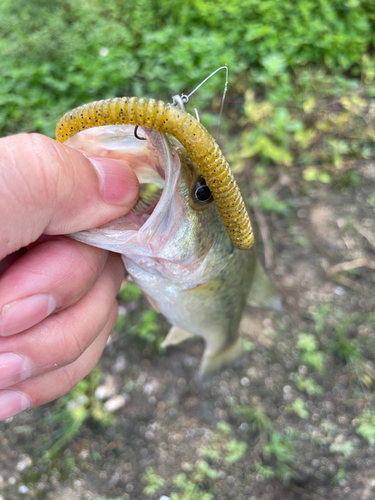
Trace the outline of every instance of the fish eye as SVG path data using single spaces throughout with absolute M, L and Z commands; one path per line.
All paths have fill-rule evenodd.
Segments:
M 206 183 L 206 181 L 201 174 L 197 179 L 195 184 L 192 189 L 192 194 L 191 192 L 193 202 L 197 205 L 200 206 L 206 205 L 212 202 L 213 198 L 210 190 Z

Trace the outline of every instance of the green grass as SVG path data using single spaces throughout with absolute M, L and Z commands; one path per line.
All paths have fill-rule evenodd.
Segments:
M 246 417 L 252 429 L 258 433 L 262 444 L 262 462 L 255 463 L 255 469 L 265 480 L 275 478 L 281 479 L 286 485 L 292 477 L 297 477 L 297 475 L 291 467 L 296 457 L 295 451 L 297 446 L 297 435 L 291 427 L 285 435 L 278 432 L 261 404 L 248 407 L 238 407 L 238 413 Z
M 323 394 L 323 387 L 316 383 L 314 379 L 310 377 L 302 375 L 303 374 L 296 374 L 294 380 L 295 383 L 298 390 L 306 393 L 310 396 L 317 396 Z
M 42 462 L 46 462 L 55 456 L 72 438 L 78 434 L 83 426 L 89 419 L 104 428 L 110 426 L 115 425 L 116 419 L 112 414 L 105 409 L 102 402 L 95 397 L 95 392 L 102 377 L 102 373 L 98 368 L 94 368 L 87 377 L 82 380 L 66 395 L 60 398 L 57 402 L 54 411 L 44 418 L 44 423 L 49 429 L 48 435 L 41 436 L 41 440 L 45 442 L 35 450 L 37 455 L 43 454 Z
M 309 413 L 306 408 L 306 404 L 301 398 L 297 398 L 291 403 L 286 406 L 286 410 L 290 413 L 292 413 L 296 414 L 299 418 L 304 419 L 308 418 L 309 417 Z
M 142 292 L 136 284 L 130 282 L 124 281 L 120 289 L 119 293 L 119 297 L 122 301 L 127 302 L 136 301 L 142 296 Z
M 350 366 L 356 380 L 361 383 L 369 389 L 373 390 L 375 383 L 375 368 L 373 363 L 364 357 L 359 346 L 359 340 L 356 338 L 349 338 L 347 331 L 352 322 L 355 321 L 355 318 L 348 316 L 341 319 L 335 327 L 335 335 L 330 344 L 330 347 L 334 354 Z
M 215 498 L 216 486 L 216 481 L 218 477 L 218 472 L 222 460 L 227 465 L 231 465 L 237 462 L 243 458 L 247 449 L 247 443 L 236 440 L 233 436 L 232 426 L 221 420 L 217 425 L 217 429 L 213 434 L 209 445 L 198 450 L 199 459 L 194 464 L 190 463 L 184 463 L 183 472 L 178 473 L 170 478 L 171 487 L 178 491 L 172 491 L 168 496 L 173 500 L 210 500 Z M 158 476 L 153 468 L 148 467 L 143 476 L 143 481 L 147 483 L 143 491 L 148 497 L 154 496 L 165 485 L 166 481 L 162 478 Z
M 145 308 L 140 304 L 140 300 L 143 295 L 138 286 L 130 282 L 124 282 L 119 292 L 118 297 L 120 301 L 124 303 L 125 309 L 120 311 L 115 327 L 115 331 L 119 334 L 126 334 L 138 340 L 149 347 L 152 352 L 158 353 L 162 350 L 160 346 L 164 339 L 165 335 L 161 332 L 158 320 L 158 314 L 153 308 L 149 307 Z M 131 304 L 130 311 L 128 305 Z
M 143 490 L 143 494 L 151 496 L 155 494 L 162 488 L 165 483 L 165 480 L 161 477 L 157 475 L 152 467 L 147 467 L 143 476 L 143 481 L 146 482 L 146 486 Z
M 315 371 L 318 375 L 322 376 L 324 374 L 325 366 L 325 356 L 322 351 L 318 350 L 319 344 L 315 336 L 311 334 L 300 333 L 298 337 L 298 341 L 296 346 L 301 352 L 300 358 L 302 363 L 308 366 Z
M 359 423 L 358 427 L 356 429 L 357 434 L 366 439 L 371 446 L 375 446 L 375 412 L 368 409 L 363 412 L 358 419 Z
M 249 422 L 253 430 L 263 435 L 270 435 L 273 431 L 273 425 L 271 420 L 268 415 L 263 406 L 260 403 L 257 405 L 246 407 L 239 407 L 238 412 L 246 418 Z
M 200 455 L 205 458 L 209 458 L 212 460 L 217 460 L 221 457 L 226 464 L 232 464 L 240 460 L 244 455 L 248 446 L 245 442 L 236 440 L 231 437 L 232 433 L 232 430 L 228 423 L 222 421 L 217 424 L 217 431 L 212 437 L 210 446 L 208 446 L 200 450 Z

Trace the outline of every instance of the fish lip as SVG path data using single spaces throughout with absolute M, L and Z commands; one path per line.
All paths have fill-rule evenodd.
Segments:
M 149 214 L 150 208 L 143 212 L 130 212 L 118 219 L 109 222 L 97 228 L 67 235 L 75 239 L 94 246 L 108 249 L 123 254 L 138 245 L 144 249 L 150 246 L 150 250 L 163 245 L 163 238 L 158 236 L 157 232 L 172 203 L 176 190 L 181 168 L 181 164 L 178 154 L 172 153 L 173 147 L 165 134 L 152 128 L 140 127 L 147 140 L 148 145 L 156 152 L 159 160 L 159 166 L 154 164 L 155 170 L 160 173 L 162 169 L 164 173 L 165 185 L 159 197 L 153 205 L 153 210 Z M 101 156 L 90 151 L 90 143 L 100 142 L 100 136 L 114 138 L 105 142 L 110 150 L 114 141 L 134 135 L 134 127 L 129 125 L 112 125 L 87 129 L 80 132 L 66 141 L 66 145 L 80 151 L 88 157 L 93 156 Z M 149 215 L 146 221 L 141 216 Z M 80 136 L 84 144 L 80 145 Z
M 164 170 L 164 174 L 165 184 L 159 199 L 156 203 L 154 209 L 147 220 L 138 231 L 137 237 L 138 241 L 141 246 L 147 246 L 155 235 L 167 212 L 171 204 L 176 188 L 181 168 L 181 164 L 177 154 L 173 159 L 171 145 L 165 133 L 151 128 L 141 127 L 142 132 L 146 135 L 147 139 L 158 155 L 160 164 Z

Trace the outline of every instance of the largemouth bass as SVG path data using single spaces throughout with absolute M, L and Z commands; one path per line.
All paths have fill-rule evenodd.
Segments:
M 134 136 L 134 127 L 127 125 L 109 125 L 80 131 L 64 143 L 90 156 L 105 156 L 127 163 L 135 172 L 142 187 L 151 184 L 161 189 L 159 193 L 145 199 L 140 199 L 132 211 L 123 217 L 96 229 L 80 232 L 70 236 L 82 242 L 121 254 L 127 271 L 149 300 L 156 310 L 164 314 L 172 326 L 162 345 L 166 347 L 181 342 L 191 336 L 202 336 L 206 345 L 199 372 L 201 376 L 208 374 L 237 359 L 241 354 L 241 340 L 237 331 L 246 302 L 259 307 L 280 308 L 280 299 L 257 260 L 254 247 L 247 250 L 240 250 L 234 246 L 227 233 L 216 205 L 196 163 L 181 144 L 173 136 L 152 128 L 143 127 L 137 132 L 148 138 L 144 142 Z

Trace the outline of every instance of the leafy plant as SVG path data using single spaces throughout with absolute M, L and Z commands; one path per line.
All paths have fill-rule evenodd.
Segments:
M 318 336 L 320 336 L 324 333 L 326 321 L 330 313 L 330 305 L 325 303 L 322 303 L 312 310 L 312 314 L 315 324 L 315 331 Z
M 354 447 L 353 443 L 350 441 L 345 439 L 343 435 L 338 435 L 331 444 L 329 448 L 332 453 L 337 453 L 341 454 L 345 457 L 344 458 L 348 459 L 351 455 L 353 453 Z
M 160 328 L 157 322 L 157 317 L 158 313 L 154 309 L 150 308 L 142 312 L 139 323 L 132 328 L 130 328 L 129 333 L 147 341 L 151 343 L 157 341 L 157 334 Z
M 276 472 L 274 467 L 269 465 L 266 465 L 261 462 L 257 462 L 259 463 L 255 463 L 255 470 L 261 475 L 263 479 L 267 480 L 268 479 L 272 479 L 276 476 Z
M 295 455 L 294 451 L 296 446 L 295 434 L 293 429 L 289 429 L 287 435 L 280 434 L 275 428 L 262 406 L 259 404 L 252 407 L 243 407 L 238 409 L 238 412 L 247 417 L 253 429 L 259 432 L 262 444 L 263 462 L 254 464 L 256 471 L 265 479 L 270 479 L 274 477 L 281 479 L 286 483 L 296 475 L 289 465 L 295 461 Z
M 254 430 L 262 434 L 269 435 L 273 432 L 273 425 L 271 420 L 267 414 L 263 406 L 260 403 L 251 407 L 239 407 L 238 412 L 246 417 L 249 421 L 253 429 Z
M 298 341 L 296 345 L 297 348 L 304 352 L 313 352 L 317 350 L 318 348 L 318 342 L 314 335 L 310 334 L 305 334 L 303 333 L 298 335 Z
M 200 456 L 209 458 L 214 461 L 222 457 L 227 464 L 231 464 L 240 460 L 244 455 L 248 445 L 242 441 L 238 441 L 234 439 L 229 439 L 232 433 L 231 427 L 225 421 L 220 421 L 217 425 L 218 432 L 214 433 L 209 446 L 200 450 Z
M 332 478 L 331 482 L 334 483 L 338 483 L 342 480 L 345 479 L 346 471 L 346 467 L 343 465 L 341 465 L 338 469 L 338 471 L 336 475 Z
M 160 345 L 163 340 L 163 336 L 159 335 L 160 327 L 157 320 L 158 314 L 154 309 L 150 307 L 142 311 L 140 315 L 138 314 L 135 321 L 131 313 L 132 310 L 137 308 L 134 303 L 142 296 L 142 292 L 136 284 L 129 282 L 124 282 L 119 293 L 119 297 L 125 304 L 125 308 L 120 309 L 118 318 L 114 329 L 119 333 L 126 331 L 126 333 L 135 337 L 148 344 L 152 351 L 159 352 L 161 348 Z
M 199 460 L 196 465 L 187 464 L 187 469 L 189 469 L 188 475 L 184 473 L 181 473 L 173 477 L 173 484 L 181 491 L 171 493 L 170 498 L 173 500 L 212 500 L 214 497 L 213 493 L 215 487 L 210 483 L 217 478 L 217 471 L 209 466 L 207 462 L 203 460 Z M 208 489 L 208 484 L 212 485 Z
M 122 500 L 122 497 L 109 497 L 101 495 L 102 496 L 99 496 L 97 500 Z
M 325 446 L 329 445 L 329 450 L 333 453 L 337 454 L 342 455 L 344 460 L 340 460 L 341 466 L 345 468 L 346 464 L 345 460 L 346 460 L 350 457 L 354 450 L 354 444 L 352 440 L 348 440 L 344 434 L 340 433 L 340 428 L 334 423 L 327 419 L 322 420 L 318 430 L 317 435 L 312 438 L 318 442 L 318 443 Z
M 165 480 L 161 477 L 157 475 L 152 467 L 147 467 L 143 476 L 143 481 L 147 483 L 144 489 L 143 490 L 144 494 L 149 495 L 151 496 L 155 494 L 162 488 L 165 483 Z
M 296 374 L 294 380 L 296 386 L 300 391 L 305 392 L 310 396 L 315 396 L 319 395 L 323 393 L 323 389 L 320 385 L 315 382 L 313 378 L 305 376 L 301 374 Z
M 289 215 L 290 211 L 289 204 L 287 200 L 283 200 L 279 201 L 273 192 L 269 190 L 261 190 L 258 199 L 253 204 L 260 207 L 263 212 L 275 212 L 285 216 Z
M 331 344 L 331 348 L 336 355 L 352 366 L 353 371 L 357 379 L 367 386 L 369 389 L 373 389 L 375 382 L 375 370 L 373 364 L 364 357 L 359 348 L 359 343 L 357 339 L 351 339 L 346 335 L 346 331 L 352 319 L 349 317 L 340 322 L 336 327 L 335 337 Z
M 351 318 L 345 318 L 340 324 L 336 326 L 336 333 L 334 341 L 332 344 L 333 349 L 336 355 L 343 359 L 347 362 L 355 363 L 361 356 L 360 352 L 358 348 L 358 341 L 355 339 L 349 339 L 345 333 L 351 321 Z
M 119 292 L 119 296 L 123 301 L 127 302 L 136 301 L 142 296 L 142 292 L 138 286 L 134 283 L 124 281 L 121 287 Z
M 346 79 L 340 75 L 344 70 L 356 77 L 362 72 L 362 81 L 369 85 L 374 79 L 374 62 L 365 52 L 374 42 L 375 15 L 372 3 L 365 0 L 352 1 L 346 9 L 340 0 L 335 0 L 329 4 L 312 0 L 287 0 L 282 3 L 272 0 L 260 8 L 257 0 L 205 1 L 179 2 L 140 0 L 129 8 L 129 3 L 110 0 L 103 2 L 77 2 L 66 0 L 36 2 L 3 0 L 0 5 L 1 102 L 0 129 L 3 134 L 23 130 L 36 130 L 52 135 L 56 120 L 66 111 L 84 102 L 119 95 L 143 95 L 162 98 L 191 89 L 201 81 L 215 68 L 225 63 L 232 69 L 233 93 L 243 93 L 244 86 L 266 92 L 266 99 L 269 103 L 292 101 L 296 95 L 295 88 L 302 85 L 307 77 L 306 66 L 328 67 L 318 81 L 331 84 L 333 93 L 344 93 Z M 289 146 L 294 142 L 304 148 L 312 142 L 310 128 L 301 126 L 302 119 L 283 106 L 272 112 L 272 124 L 276 132 L 275 138 L 267 131 L 258 133 L 257 150 L 261 155 L 288 164 L 294 155 Z M 200 99 L 211 101 L 222 89 L 222 79 L 218 77 L 208 82 L 200 91 Z M 353 114 L 361 107 L 357 100 L 341 101 L 345 110 Z M 314 108 L 310 92 L 305 88 L 306 113 Z M 334 155 L 340 145 L 332 145 Z M 212 107 L 217 111 L 219 102 Z
M 286 406 L 286 410 L 291 413 L 295 413 L 298 417 L 304 419 L 308 418 L 309 414 L 306 408 L 306 404 L 301 398 L 297 398 L 291 403 Z
M 295 450 L 296 444 L 295 440 L 287 435 L 285 436 L 275 431 L 270 436 L 268 444 L 263 447 L 263 453 L 264 457 L 263 464 L 256 464 L 256 471 L 265 478 L 269 478 L 276 477 L 282 480 L 286 485 L 292 477 L 297 477 L 297 476 L 290 466 L 295 461 Z M 267 465 L 267 462 L 271 462 L 271 465 Z
M 248 446 L 245 442 L 232 439 L 225 444 L 225 456 L 224 460 L 227 464 L 231 464 L 236 462 L 240 460 L 244 455 Z
M 200 459 L 195 464 L 187 463 L 184 464 L 184 472 L 176 475 L 172 478 L 173 485 L 180 491 L 169 494 L 171 500 L 209 500 L 213 499 L 216 491 L 215 482 L 218 476 L 218 472 L 214 466 L 204 459 L 206 458 L 214 464 L 218 459 L 223 458 L 226 464 L 232 464 L 243 458 L 247 448 L 247 443 L 231 438 L 233 432 L 231 426 L 224 421 L 220 421 L 217 425 L 217 430 L 213 435 L 208 446 L 199 450 Z M 147 484 L 143 491 L 146 495 L 151 496 L 155 494 L 165 483 L 164 479 L 157 475 L 151 467 L 146 469 L 143 479 Z
M 284 436 L 277 432 L 273 432 L 270 438 L 269 442 L 263 449 L 266 456 L 271 457 L 275 457 L 277 461 L 282 461 L 286 463 L 292 463 L 295 457 L 293 450 L 295 445 Z
M 194 482 L 188 479 L 188 478 L 184 472 L 174 477 L 173 483 L 180 491 L 179 493 L 173 492 L 170 496 L 171 500 L 211 500 L 215 497 L 209 492 L 202 491 L 202 489 Z
M 375 443 L 375 412 L 369 410 L 365 410 L 359 418 L 359 424 L 356 430 L 357 434 L 358 434 L 367 440 L 372 447 Z
M 43 457 L 43 461 L 48 461 L 60 451 L 64 445 L 72 439 L 80 430 L 85 422 L 90 418 L 101 426 L 105 427 L 110 426 L 115 424 L 116 420 L 114 416 L 104 408 L 103 403 L 95 397 L 95 392 L 102 377 L 102 372 L 96 367 L 91 373 L 77 384 L 69 393 L 58 400 L 56 404 L 57 409 L 45 418 L 45 424 L 56 428 L 49 435 L 48 442 L 37 449 L 39 453 L 45 451 Z M 50 446 L 51 441 L 54 443 Z
M 343 170 L 343 166 L 355 158 L 366 159 L 374 153 L 373 139 L 375 132 L 373 125 L 361 121 L 364 117 L 371 116 L 372 87 L 361 85 L 358 80 L 344 78 L 336 74 L 331 74 L 321 69 L 307 69 L 295 68 L 295 75 L 292 81 L 287 79 L 275 89 L 270 86 L 260 94 L 253 89 L 245 92 L 244 115 L 240 122 L 243 131 L 241 135 L 240 148 L 233 156 L 233 160 L 238 170 L 244 169 L 249 163 L 254 164 L 260 162 L 264 165 L 273 164 L 288 175 L 294 175 L 300 182 L 301 175 L 307 183 L 328 183 L 335 182 L 340 186 L 344 182 L 355 186 L 360 184 L 362 180 L 358 173 L 351 170 Z M 262 186 L 262 190 L 269 192 L 269 186 Z M 331 107 L 335 108 L 335 112 L 328 112 Z M 279 78 L 274 74 L 273 79 Z
M 318 344 L 317 340 L 314 335 L 301 333 L 298 338 L 297 347 L 302 351 L 301 358 L 302 363 L 307 365 L 316 371 L 319 375 L 323 375 L 325 367 L 325 357 L 324 353 L 318 350 Z

